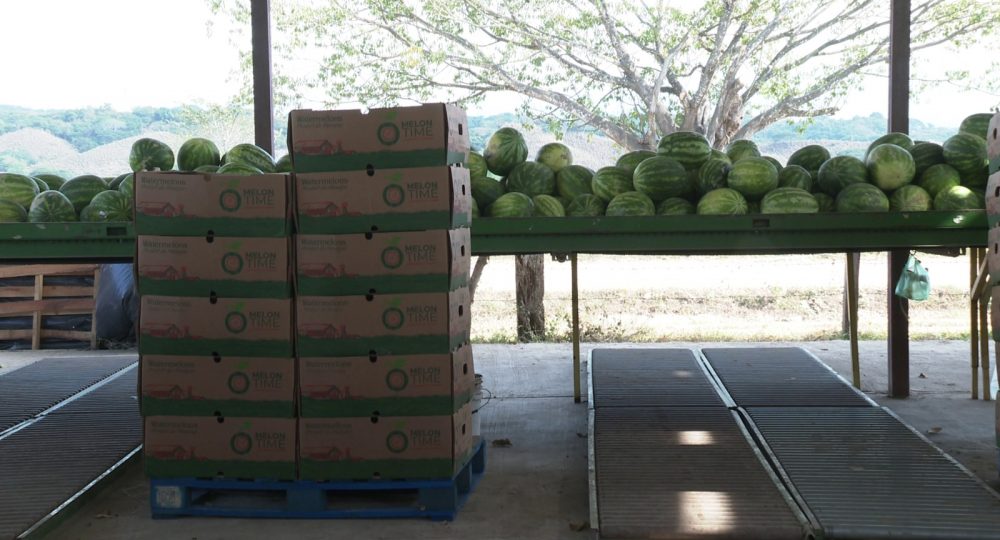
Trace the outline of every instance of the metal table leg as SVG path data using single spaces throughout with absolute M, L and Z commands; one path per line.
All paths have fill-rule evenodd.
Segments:
M 571 302 L 573 357 L 573 373 L 574 395 L 574 402 L 579 403 L 582 401 L 581 390 L 581 369 L 580 346 L 579 311 L 578 284 L 578 273 L 577 254 L 573 253 L 570 257 L 571 267 Z

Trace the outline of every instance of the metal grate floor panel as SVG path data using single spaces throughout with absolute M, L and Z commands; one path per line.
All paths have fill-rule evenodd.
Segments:
M 882 408 L 840 407 L 803 407 L 799 408 L 749 408 L 747 412 L 794 488 L 818 521 L 827 538 L 904 538 L 931 539 L 1000 538 L 1000 498 L 977 479 Z
M 594 349 L 591 354 L 591 398 L 593 407 L 652 406 L 723 406 L 724 402 L 698 359 L 691 350 L 685 349 Z
M 805 350 L 796 347 L 780 348 L 761 347 L 757 348 L 717 348 L 701 349 L 704 356 L 726 390 L 739 407 L 848 407 L 874 407 L 873 403 L 845 382 L 836 374 Z
M 732 412 L 724 407 L 606 407 L 593 410 L 593 449 L 599 529 L 602 538 L 699 539 L 727 538 L 780 540 L 804 538 L 807 528 L 790 499 L 765 467 Z

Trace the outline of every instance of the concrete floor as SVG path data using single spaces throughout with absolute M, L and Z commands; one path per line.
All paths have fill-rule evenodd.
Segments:
M 183 518 L 151 521 L 148 508 L 148 486 L 138 463 L 134 463 L 52 532 L 52 539 L 220 539 L 243 538 L 350 539 L 362 538 L 479 539 L 523 538 L 556 539 L 586 538 L 587 532 L 575 532 L 589 519 L 586 465 L 586 403 L 572 403 L 571 350 L 567 344 L 536 344 L 528 345 L 475 345 L 477 372 L 484 374 L 484 383 L 494 397 L 482 410 L 483 436 L 489 441 L 506 437 L 513 444 L 506 448 L 488 448 L 486 475 L 456 521 L 449 523 L 422 521 L 292 521 Z M 889 407 L 992 486 L 997 487 L 993 402 L 970 401 L 968 346 L 965 342 L 918 342 L 912 344 L 912 397 L 903 401 L 886 398 L 886 354 L 884 341 L 861 344 L 863 389 L 876 400 Z M 850 366 L 847 342 L 792 343 L 806 348 L 850 380 Z M 6 364 L 10 353 L 0 356 L 0 363 Z M 676 342 L 668 346 L 693 346 Z M 720 344 L 712 346 L 737 346 L 741 344 Z

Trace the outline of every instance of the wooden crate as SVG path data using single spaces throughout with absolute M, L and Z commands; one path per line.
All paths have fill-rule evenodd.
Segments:
M 91 264 L 39 264 L 35 265 L 0 265 L 0 279 L 24 277 L 34 277 L 34 285 L 0 287 L 0 298 L 17 300 L 0 301 L 0 318 L 32 316 L 32 329 L 0 330 L 0 340 L 31 340 L 33 350 L 39 350 L 44 339 L 62 339 L 89 342 L 90 348 L 95 349 L 97 345 L 97 327 L 96 298 L 100 276 L 100 266 Z M 90 331 L 55 330 L 42 328 L 43 317 L 54 315 L 88 315 L 92 317 Z M 93 276 L 94 286 L 64 286 L 46 284 L 46 278 L 55 276 Z

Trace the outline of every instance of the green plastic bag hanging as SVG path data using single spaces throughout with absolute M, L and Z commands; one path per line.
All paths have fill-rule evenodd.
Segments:
M 895 288 L 895 295 L 915 301 L 923 301 L 928 299 L 930 291 L 929 275 L 927 271 L 913 254 L 910 254 Z

